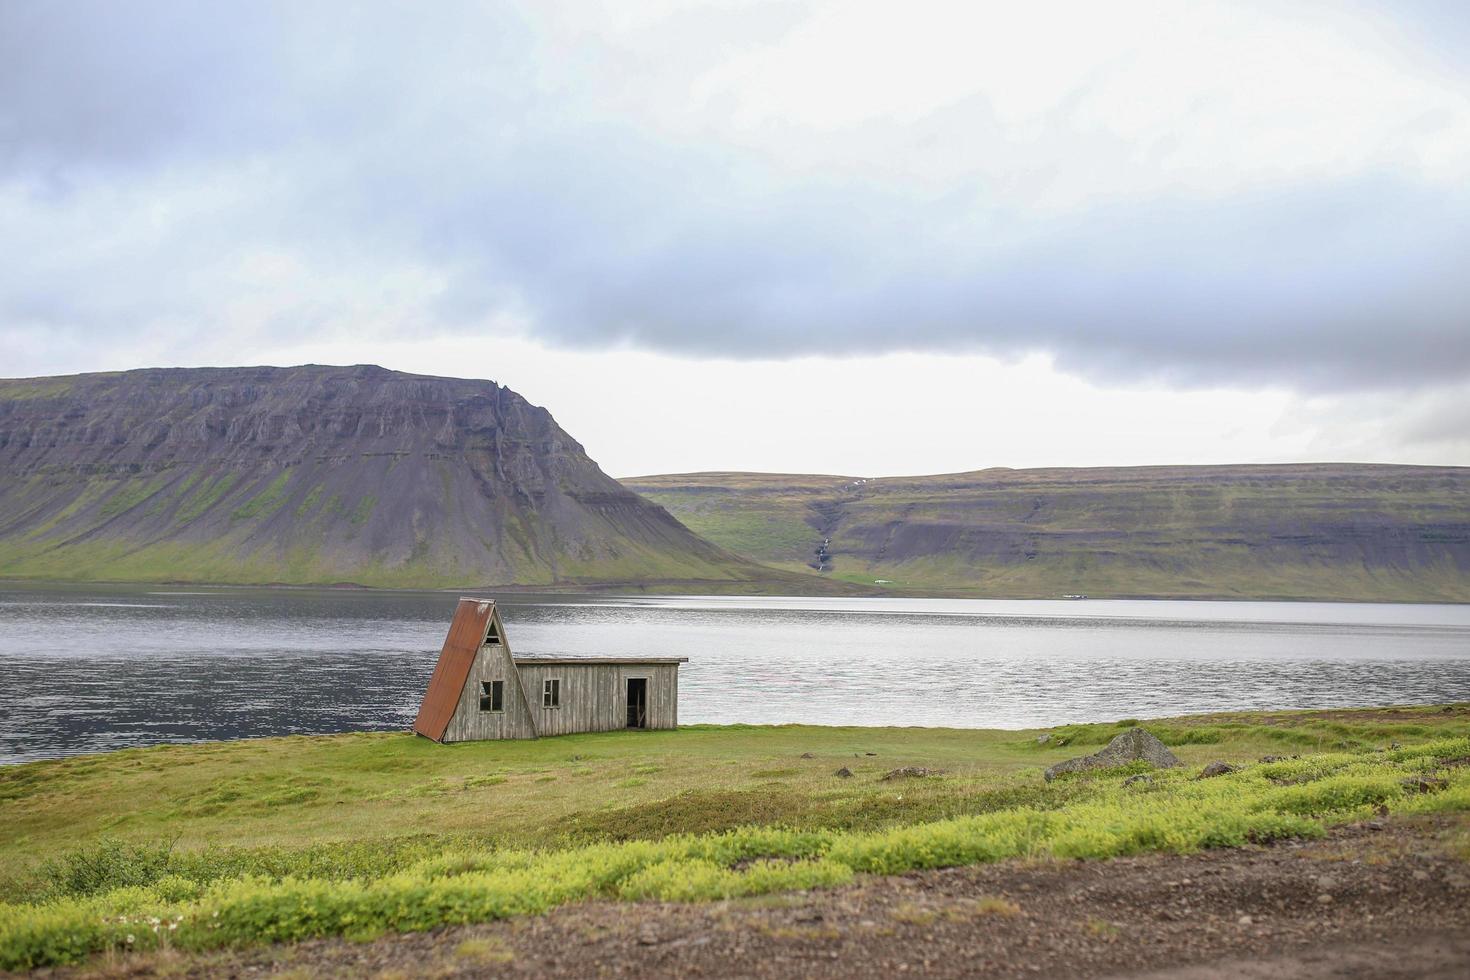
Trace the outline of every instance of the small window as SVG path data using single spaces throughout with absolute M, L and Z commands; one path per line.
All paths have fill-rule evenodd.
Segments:
M 504 682 L 500 680 L 481 682 L 482 691 L 479 700 L 479 707 L 481 711 L 499 712 L 503 711 L 503 698 Z
M 492 621 L 488 629 L 485 642 L 492 645 L 500 643 L 500 639 L 494 622 Z
M 543 692 L 543 707 L 548 708 L 558 708 L 560 704 L 560 679 L 548 679 L 544 681 Z

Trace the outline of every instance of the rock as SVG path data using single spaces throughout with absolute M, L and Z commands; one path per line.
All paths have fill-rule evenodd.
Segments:
M 852 778 L 854 775 L 850 769 L 846 767 L 842 767 L 834 772 L 834 776 L 841 778 Z
M 1160 740 L 1142 728 L 1133 728 L 1115 737 L 1103 750 L 1091 755 L 1063 761 L 1046 769 L 1045 778 L 1049 782 L 1064 773 L 1118 767 L 1137 761 L 1144 761 L 1157 768 L 1169 768 L 1181 765 L 1179 761 Z
M 878 753 L 869 751 L 864 753 L 866 756 L 870 756 L 870 757 L 878 755 L 876 754 Z
M 914 766 L 905 766 L 890 771 L 880 778 L 880 782 L 906 778 L 919 778 L 940 775 L 945 771 Z
M 1253 918 L 1249 915 L 1241 915 L 1237 920 L 1239 925 L 1245 926 L 1249 926 L 1253 924 Z
M 1126 778 L 1122 783 L 1123 786 L 1145 785 L 1150 784 L 1154 781 L 1152 777 L 1146 774 L 1136 774 Z
M 301 573 L 289 556 L 309 548 L 312 581 L 377 583 L 430 574 L 438 555 L 453 555 L 454 575 L 466 582 L 540 581 L 547 569 L 577 563 L 580 575 L 645 579 L 677 564 L 692 578 L 725 577 L 733 566 L 669 514 L 605 475 L 547 411 L 491 381 L 431 377 L 360 366 L 175 368 L 78 375 L 29 387 L 45 397 L 18 397 L 11 382 L 0 396 L 0 507 L 6 576 L 19 575 L 14 555 L 27 555 L 23 527 L 56 529 L 45 545 L 60 554 L 59 567 L 93 563 L 121 548 L 163 578 L 186 578 L 196 542 L 232 541 L 247 529 L 254 581 L 293 581 Z M 45 486 L 48 521 L 36 517 L 17 531 L 15 516 L 40 506 L 36 486 Z M 321 506 L 296 505 L 310 487 L 320 488 Z M 113 496 L 101 507 L 89 495 L 105 485 Z
M 1050 733 L 1046 733 L 1036 737 L 1036 743 L 1040 745 L 1045 745 L 1053 740 L 1053 735 Z
M 1328 905 L 1333 903 L 1334 899 L 1332 895 L 1327 893 L 1318 894 L 1317 902 L 1322 905 Z
M 1401 779 L 1401 785 L 1411 793 L 1429 793 L 1442 791 L 1448 787 L 1448 781 L 1444 778 L 1422 775 Z
M 1263 764 L 1267 764 L 1287 761 L 1287 757 L 1276 755 L 1268 755 L 1262 757 L 1259 761 Z
M 1428 881 L 1431 877 L 1429 873 L 1421 869 L 1417 869 L 1412 872 L 1411 878 L 1416 881 Z
M 1216 761 L 1205 766 L 1196 778 L 1200 779 L 1217 777 L 1238 771 L 1237 767 L 1220 761 Z
M 800 758 L 805 759 L 813 759 L 817 757 L 811 752 L 805 752 L 801 754 Z

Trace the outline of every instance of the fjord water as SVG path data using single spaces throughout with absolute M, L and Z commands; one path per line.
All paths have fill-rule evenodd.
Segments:
M 747 597 L 596 597 L 518 594 L 499 597 L 511 644 L 518 654 L 689 656 L 681 675 L 681 723 L 784 723 L 1025 728 L 1071 722 L 1240 709 L 1281 709 L 1470 700 L 1470 605 L 1061 600 L 847 599 Z M 436 593 L 101 586 L 6 587 L 0 593 L 0 761 L 10 762 L 165 742 L 409 727 L 437 655 L 457 597 Z

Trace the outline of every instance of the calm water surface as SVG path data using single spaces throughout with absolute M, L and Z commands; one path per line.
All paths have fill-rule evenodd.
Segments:
M 689 656 L 681 677 L 681 721 L 1023 728 L 1069 722 L 1235 709 L 1275 709 L 1470 700 L 1470 606 L 1307 603 L 756 598 L 628 598 L 518 595 L 500 599 L 510 641 L 517 653 Z M 0 588 L 0 763 L 163 742 L 409 727 L 456 603 L 446 594 L 137 587 L 11 587 Z

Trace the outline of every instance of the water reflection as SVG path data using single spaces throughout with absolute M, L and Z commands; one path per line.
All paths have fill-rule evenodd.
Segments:
M 1470 699 L 1470 607 L 1307 603 L 1084 602 L 718 598 L 649 599 L 513 596 L 501 600 L 514 648 L 527 653 L 690 656 L 681 678 L 681 721 L 985 727 L 1030 727 L 1071 721 L 1251 708 L 1300 708 Z M 163 742 L 354 730 L 402 729 L 411 724 L 455 601 L 442 594 L 72 587 L 0 590 L 0 762 Z

